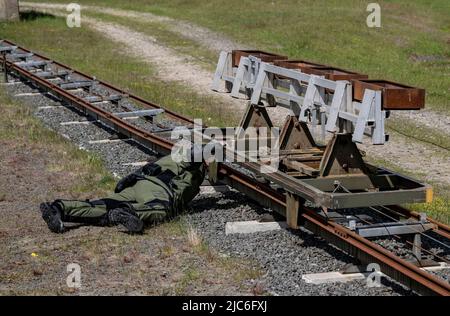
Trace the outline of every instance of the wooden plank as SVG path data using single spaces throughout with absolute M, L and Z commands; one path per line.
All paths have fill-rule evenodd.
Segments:
M 288 227 L 294 229 L 298 229 L 298 213 L 300 205 L 300 200 L 298 196 L 294 194 L 288 192 L 286 198 L 286 220 Z
M 274 53 L 258 50 L 232 50 L 232 55 L 233 67 L 237 67 L 239 64 L 242 57 L 245 57 L 254 56 L 260 59 L 264 62 L 272 62 L 276 60 L 285 60 L 289 57 L 283 55 L 279 55 Z
M 418 110 L 424 108 L 425 102 L 425 90 L 418 88 L 405 85 L 398 83 L 385 80 L 369 80 L 367 79 L 363 80 L 353 80 L 353 99 L 360 101 L 364 99 L 364 94 L 366 89 L 377 91 L 382 91 L 383 105 L 383 109 L 394 110 Z
M 246 71 L 246 67 L 249 67 L 249 63 L 247 58 L 242 58 L 240 61 L 233 83 L 233 87 L 230 95 L 235 98 L 239 98 L 240 89 L 242 84 L 244 81 L 244 76 Z
M 279 151 L 280 155 L 293 155 L 312 154 L 323 153 L 324 149 L 323 148 L 313 147 L 315 148 L 296 149 L 291 149 L 283 150 L 283 149 Z
M 288 160 L 289 159 L 291 161 L 306 162 L 311 161 L 321 161 L 322 157 L 323 156 L 311 155 L 304 155 L 302 156 L 289 156 Z
M 218 62 L 214 76 L 213 82 L 210 88 L 214 91 L 219 91 L 220 89 L 220 85 L 221 79 L 225 69 L 227 57 L 228 57 L 228 53 L 224 51 L 222 51 L 219 56 L 219 58 Z
M 367 279 L 368 276 L 374 273 L 378 274 L 380 276 L 386 276 L 380 272 L 364 272 L 348 273 L 348 274 L 337 271 L 333 272 L 327 272 L 319 273 L 303 274 L 302 278 L 306 283 L 311 284 L 326 284 L 340 282 L 348 282 L 358 280 L 362 280 Z M 450 268 L 450 265 L 440 261 L 439 266 L 427 267 L 421 268 L 422 270 L 427 271 L 438 271 Z
M 301 162 L 289 160 L 290 159 L 283 159 L 282 161 L 287 167 L 304 173 L 311 176 L 316 176 L 319 174 L 319 170 L 311 167 Z

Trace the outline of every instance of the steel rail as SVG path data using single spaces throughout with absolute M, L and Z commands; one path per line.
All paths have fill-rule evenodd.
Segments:
M 445 238 L 450 240 L 450 226 L 446 225 L 431 218 L 427 218 L 428 221 L 436 225 L 438 227 L 434 231 L 438 234 Z M 405 216 L 410 217 L 417 219 L 420 219 L 421 216 L 420 213 L 410 210 L 400 206 L 395 205 L 393 206 L 388 206 L 395 212 L 397 212 Z
M 345 227 L 334 222 L 330 221 L 318 214 L 315 210 L 301 206 L 299 211 L 301 220 L 307 229 L 332 243 L 345 252 L 361 261 L 362 264 L 378 263 L 383 273 L 421 294 L 428 295 L 441 295 L 450 296 L 450 284 L 426 272 L 367 239 L 362 237 Z M 111 126 L 119 133 L 136 140 L 145 146 L 162 154 L 167 154 L 175 143 L 135 126 L 105 110 L 94 105 L 48 81 L 10 62 L 6 62 L 9 70 L 25 80 L 29 80 L 44 90 L 50 91 L 77 108 L 87 115 L 97 119 L 109 126 Z M 218 163 L 218 175 L 222 181 L 247 195 L 264 206 L 271 208 L 286 217 L 286 195 L 268 185 L 257 181 L 249 176 L 225 163 Z M 295 181 L 285 183 L 284 178 L 276 174 L 272 177 L 278 184 L 285 185 L 288 191 L 296 191 Z M 192 120 L 165 109 L 166 113 L 174 118 L 192 124 Z M 161 107 L 137 97 L 128 94 L 131 98 L 148 107 L 157 108 Z M 60 63 L 52 62 L 61 67 L 82 76 L 93 80 L 95 79 Z M 449 231 L 446 225 L 434 221 L 438 226 L 437 232 L 447 236 Z M 254 171 L 261 166 L 253 163 L 239 163 L 243 167 Z M 99 80 L 96 80 L 112 90 L 123 93 L 125 92 Z M 405 213 L 417 217 L 417 213 L 403 209 Z M 35 54 L 38 58 L 50 60 L 43 56 Z M 3 41 L 13 46 L 12 42 Z M 20 47 L 24 52 L 31 52 Z M 399 207 L 394 207 L 399 210 L 403 210 Z
M 109 89 L 114 91 L 119 94 L 127 95 L 130 99 L 135 101 L 147 107 L 154 109 L 161 109 L 162 107 L 154 103 L 148 101 L 138 96 L 131 94 L 126 91 L 116 87 L 109 83 L 98 79 L 94 77 L 72 68 L 68 66 L 58 62 L 50 59 L 40 54 L 31 51 L 25 48 L 18 46 L 18 50 L 19 49 L 27 53 L 33 53 L 33 57 L 37 57 L 41 59 L 47 61 L 51 61 L 55 65 L 64 69 L 72 73 L 90 80 L 95 81 L 100 84 Z M 166 114 L 175 119 L 188 123 L 193 124 L 193 120 L 190 119 L 168 109 L 164 109 Z M 17 46 L 12 42 L 4 39 L 2 43 L 6 43 L 12 46 Z M 11 63 L 7 62 L 10 68 Z M 0 59 L 2 58 L 0 55 Z

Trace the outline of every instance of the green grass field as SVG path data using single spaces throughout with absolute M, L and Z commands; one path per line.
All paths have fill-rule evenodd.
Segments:
M 381 6 L 381 28 L 367 28 L 366 23 L 366 7 L 369 2 L 352 0 L 334 1 L 321 0 L 317 1 L 265 1 L 251 0 L 247 1 L 229 0 L 206 1 L 202 0 L 139 0 L 135 1 L 101 0 L 92 1 L 78 0 L 79 4 L 94 4 L 153 13 L 193 22 L 227 35 L 236 40 L 261 49 L 282 53 L 294 58 L 302 58 L 366 73 L 372 78 L 381 78 L 421 87 L 427 89 L 427 106 L 435 110 L 450 112 L 450 2 L 446 0 L 417 0 L 377 1 Z M 61 0 L 48 2 L 67 2 Z
M 0 102 L 1 106 L 0 125 L 0 142 L 15 142 L 18 147 L 25 146 L 29 148 L 31 153 L 37 148 L 47 146 L 48 151 L 53 151 L 59 154 L 59 160 L 49 167 L 52 169 L 70 174 L 73 170 L 77 170 L 76 181 L 73 181 L 70 191 L 71 196 L 84 196 L 88 193 L 93 196 L 97 195 L 100 196 L 113 189 L 115 184 L 115 180 L 111 174 L 105 168 L 101 159 L 98 155 L 81 150 L 77 148 L 68 140 L 44 127 L 40 121 L 32 115 L 32 110 L 10 98 L 3 89 L 0 89 Z

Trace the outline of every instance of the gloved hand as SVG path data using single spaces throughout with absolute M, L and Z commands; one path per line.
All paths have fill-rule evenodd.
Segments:
M 190 157 L 190 161 L 182 161 L 181 164 L 182 168 L 189 171 L 196 170 L 200 168 L 204 161 L 203 160 L 203 146 L 201 145 L 193 144 L 189 144 L 188 150 Z M 202 159 L 197 159 L 200 157 Z
M 129 187 L 134 185 L 137 181 L 145 178 L 142 176 L 156 176 L 161 173 L 161 166 L 158 165 L 154 163 L 149 163 L 135 171 L 135 172 L 128 175 L 121 179 L 117 184 L 115 189 L 115 193 L 118 193 Z
M 149 163 L 142 167 L 142 173 L 147 176 L 156 176 L 161 173 L 161 169 L 162 169 L 160 165 L 153 163 Z
M 131 173 L 120 180 L 117 184 L 114 191 L 115 193 L 119 193 L 125 189 L 134 185 L 137 181 L 139 177 L 136 173 Z

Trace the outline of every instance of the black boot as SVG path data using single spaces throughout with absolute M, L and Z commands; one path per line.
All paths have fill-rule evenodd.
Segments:
M 55 205 L 50 203 L 41 203 L 40 206 L 40 210 L 42 214 L 42 217 L 47 224 L 48 227 L 52 232 L 57 233 L 63 233 L 64 231 L 64 226 L 61 217 L 61 212 L 59 208 Z
M 108 214 L 108 220 L 111 225 L 122 225 L 131 233 L 138 233 L 142 232 L 144 225 L 143 221 L 139 218 L 135 212 L 127 208 L 117 208 L 109 211 Z

